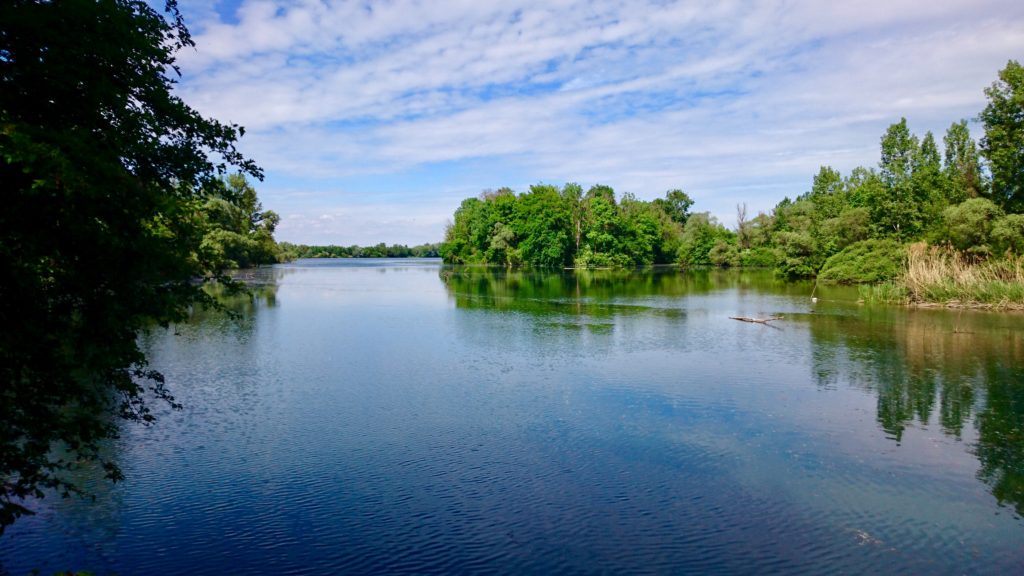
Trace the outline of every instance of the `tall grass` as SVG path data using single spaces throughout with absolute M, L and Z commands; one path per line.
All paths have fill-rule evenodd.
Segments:
M 907 304 L 911 301 L 908 296 L 907 291 L 901 280 L 892 280 L 874 284 L 863 284 L 858 286 L 859 297 L 862 302 L 873 304 Z
M 871 302 L 907 303 L 921 305 L 939 305 L 1006 309 L 1011 308 L 1024 309 L 1024 257 L 1011 255 L 979 261 L 949 248 L 929 246 L 923 243 L 909 246 L 906 268 L 902 275 L 895 281 L 872 286 L 861 290 L 861 299 Z

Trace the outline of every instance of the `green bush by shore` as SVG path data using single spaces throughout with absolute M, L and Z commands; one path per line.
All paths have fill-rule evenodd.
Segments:
M 899 276 L 905 264 L 907 251 L 904 246 L 891 239 L 871 239 L 852 244 L 826 260 L 818 276 L 819 280 L 824 282 L 854 284 L 875 283 L 894 279 Z

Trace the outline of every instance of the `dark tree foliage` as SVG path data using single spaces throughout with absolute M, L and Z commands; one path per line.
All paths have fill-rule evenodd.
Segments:
M 7 0 L 0 4 L 0 178 L 4 192 L 4 208 L 0 213 L 0 515 L 0 530 L 26 512 L 26 498 L 42 497 L 47 488 L 66 494 L 78 491 L 68 478 L 76 462 L 99 461 L 113 480 L 121 476 L 114 462 L 104 461 L 99 452 L 101 442 L 118 434 L 118 417 L 141 422 L 153 420 L 146 400 L 161 399 L 174 404 L 159 374 L 147 368 L 146 359 L 136 342 L 137 331 L 149 324 L 182 320 L 189 306 L 203 299 L 200 280 L 217 272 L 200 249 L 205 192 L 226 174 L 229 164 L 259 179 L 262 172 L 234 148 L 242 128 L 204 118 L 173 94 L 175 51 L 193 44 L 173 0 L 167 0 L 165 15 L 139 0 Z

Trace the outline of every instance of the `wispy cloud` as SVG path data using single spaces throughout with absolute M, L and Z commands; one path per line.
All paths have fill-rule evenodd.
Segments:
M 463 1 L 328 2 L 319 0 L 219 2 L 182 3 L 196 33 L 197 50 L 181 54 L 183 97 L 204 113 L 247 126 L 243 148 L 268 170 L 260 189 L 264 204 L 285 216 L 279 234 L 285 240 L 324 243 L 420 242 L 441 239 L 444 223 L 463 196 L 503 184 L 521 188 L 538 181 L 604 183 L 649 199 L 677 186 L 688 190 L 699 204 L 728 221 L 738 201 L 760 210 L 806 189 L 819 164 L 830 164 L 842 170 L 877 163 L 877 141 L 888 124 L 906 116 L 915 130 L 942 132 L 952 121 L 975 115 L 985 103 L 982 91 L 1009 58 L 1024 59 L 1024 6 L 1012 1 L 887 2 L 645 2 L 553 0 L 491 3 Z

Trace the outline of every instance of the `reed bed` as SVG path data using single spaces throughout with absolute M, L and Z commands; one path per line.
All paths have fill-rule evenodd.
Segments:
M 1024 309 L 1024 257 L 1011 255 L 1003 257 L 978 260 L 949 248 L 932 246 L 920 243 L 909 246 L 905 272 L 894 281 L 861 288 L 861 298 L 868 302 L 902 303 L 923 306 L 967 307 L 972 308 Z

